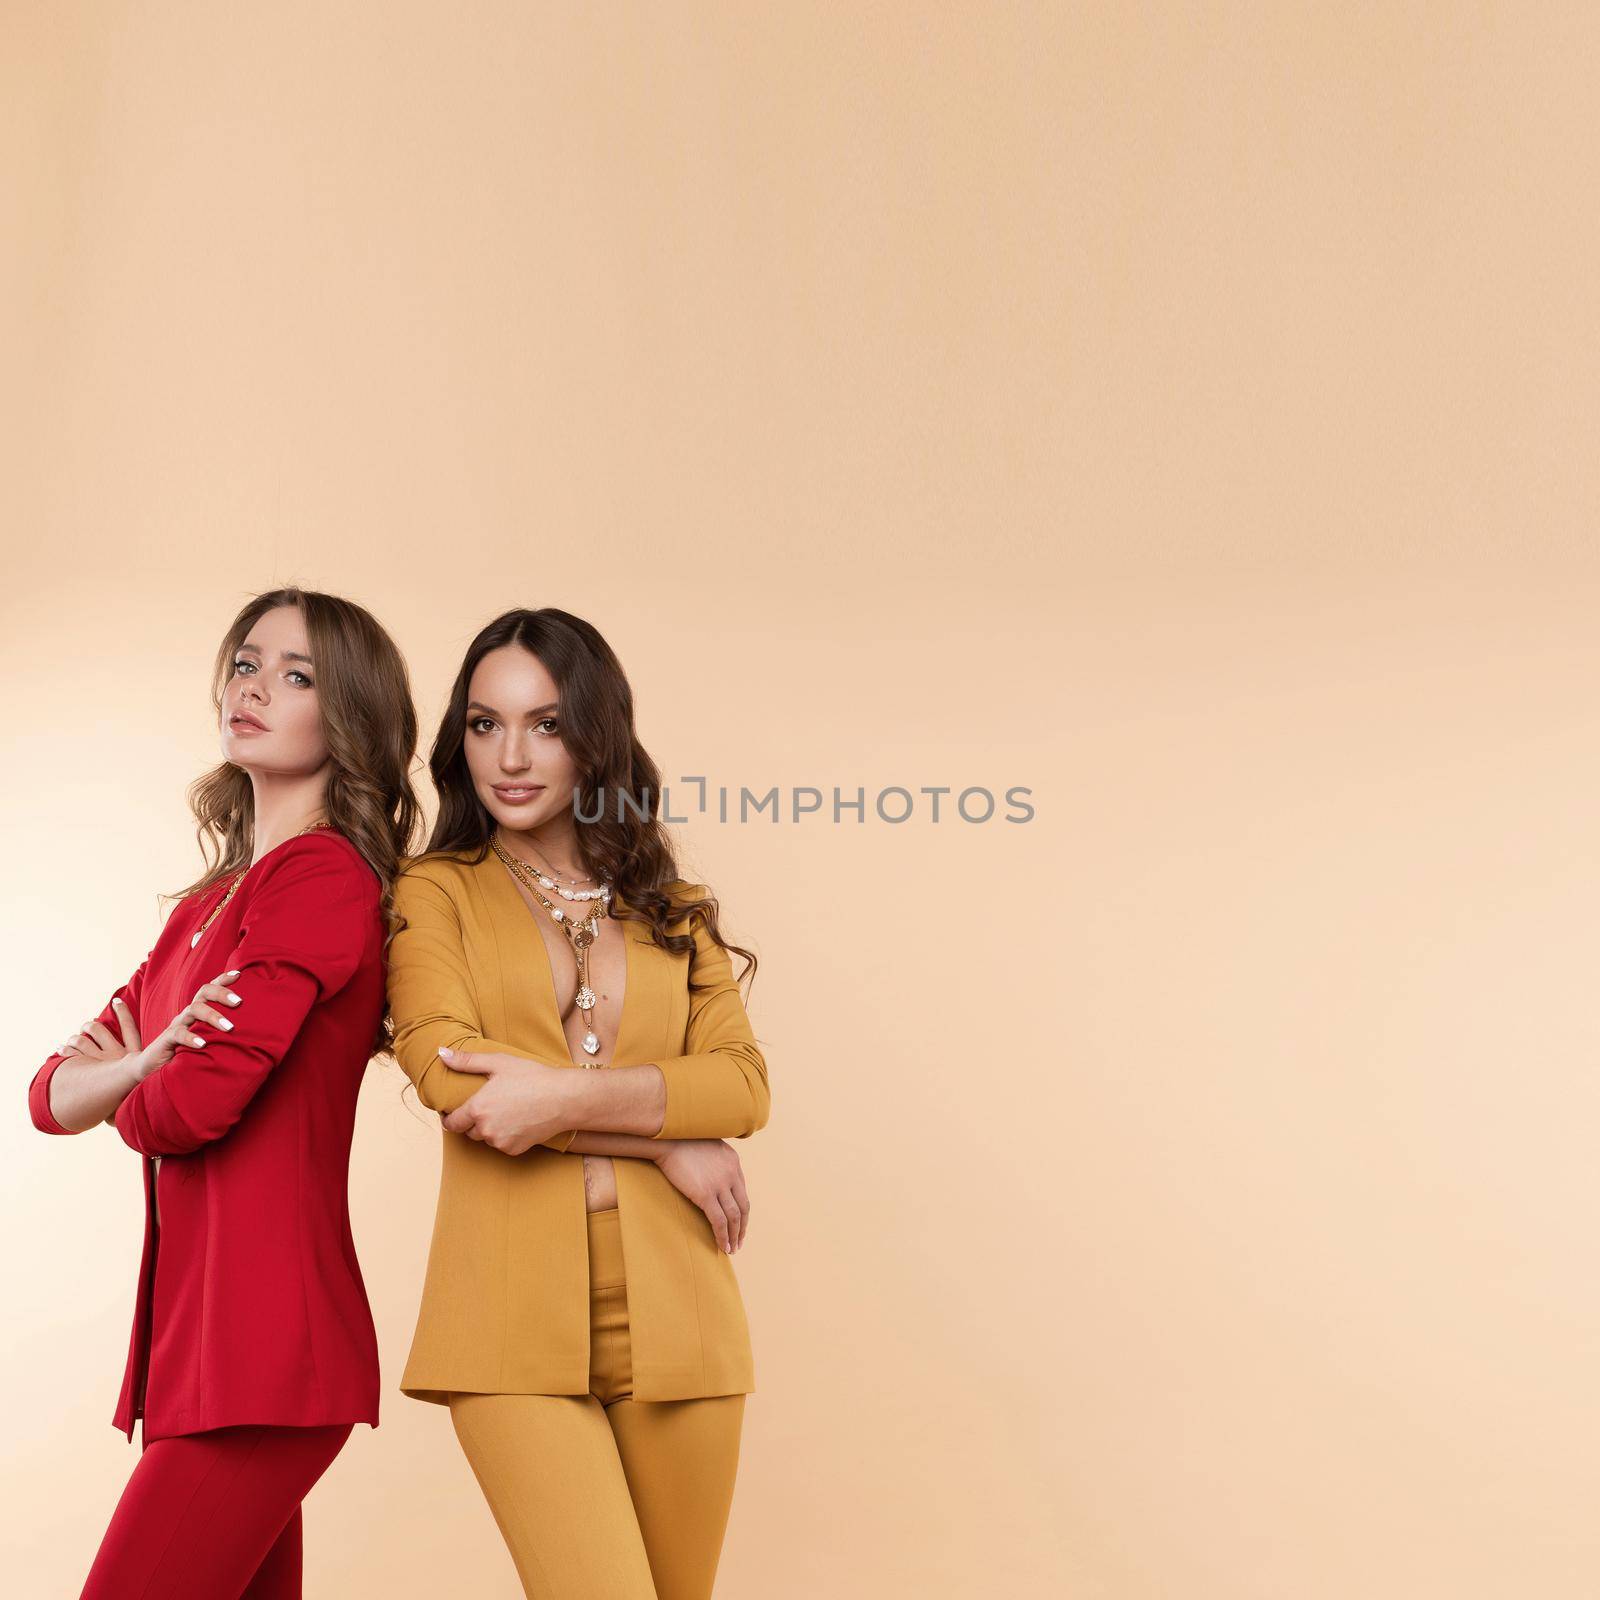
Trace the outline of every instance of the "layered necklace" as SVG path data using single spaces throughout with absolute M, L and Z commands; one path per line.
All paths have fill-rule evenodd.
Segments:
M 490 841 L 496 854 L 537 899 L 567 938 L 573 949 L 577 968 L 577 986 L 574 1002 L 583 1014 L 586 1030 L 581 1042 L 585 1052 L 592 1056 L 600 1050 L 601 1042 L 594 1030 L 592 1014 L 597 998 L 588 981 L 588 951 L 598 935 L 601 922 L 608 916 L 612 887 L 607 881 L 592 889 L 567 888 L 557 882 L 553 872 L 542 872 L 505 849 L 496 837 Z M 562 909 L 546 897 L 545 890 L 553 891 L 568 902 L 589 904 L 591 908 L 582 918 Z M 587 875 L 563 874 L 573 883 L 590 881 Z
M 204 933 L 234 895 L 250 868 L 247 866 L 234 877 L 223 897 L 200 925 L 191 937 L 191 949 L 197 947 Z M 332 826 L 331 822 L 324 820 L 309 825 L 299 830 L 293 837 L 321 828 L 327 828 Z

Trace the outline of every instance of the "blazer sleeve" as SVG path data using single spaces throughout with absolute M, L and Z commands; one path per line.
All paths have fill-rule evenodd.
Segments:
M 337 992 L 355 975 L 374 924 L 378 881 L 340 842 L 309 836 L 302 842 L 280 846 L 251 894 L 234 947 L 226 959 L 208 964 L 207 971 L 240 970 L 229 986 L 242 997 L 229 1032 L 202 1018 L 192 1026 L 207 1041 L 203 1047 L 180 1046 L 171 1058 L 132 1089 L 116 1111 L 115 1123 L 126 1144 L 148 1156 L 169 1156 L 191 1152 L 228 1134 L 292 1045 L 310 1010 Z
M 50 1110 L 49 1085 L 56 1069 L 64 1060 L 73 1059 L 69 1054 L 57 1052 L 48 1057 L 32 1079 L 29 1089 L 30 1114 L 35 1127 L 44 1132 L 54 1134 L 69 1134 L 80 1131 L 66 1128 L 57 1121 Z M 124 1043 L 114 1002 L 118 997 L 125 1002 L 141 1029 L 143 1025 L 139 1007 L 145 976 L 151 958 L 148 954 L 135 972 L 112 996 L 95 1020 L 105 1026 L 120 1043 Z
M 388 992 L 396 1058 L 416 1088 L 424 1105 L 440 1114 L 454 1111 L 486 1084 L 484 1076 L 450 1069 L 437 1054 L 440 1045 L 467 1052 L 499 1053 L 530 1060 L 543 1058 L 484 1035 L 456 905 L 448 891 L 429 877 L 412 870 L 401 874 L 394 884 L 394 901 L 406 924 L 390 941 L 388 957 Z M 580 1130 L 563 1131 L 540 1143 L 564 1154 Z
M 667 1102 L 663 1126 L 652 1138 L 746 1138 L 766 1124 L 771 1109 L 766 1061 L 756 1042 L 733 972 L 730 954 L 710 936 L 701 917 L 691 917 L 694 950 L 690 965 L 690 1008 L 684 1055 L 655 1061 L 665 1078 Z

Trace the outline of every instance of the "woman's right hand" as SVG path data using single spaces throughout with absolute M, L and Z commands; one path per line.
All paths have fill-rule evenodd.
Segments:
M 221 1002 L 231 1007 L 239 1004 L 242 998 L 226 986 L 228 981 L 238 976 L 241 969 L 231 969 L 196 990 L 193 998 L 172 1020 L 162 1032 L 147 1044 L 141 1044 L 137 1029 L 130 1016 L 124 1023 L 124 1032 L 132 1031 L 129 1047 L 135 1054 L 135 1070 L 140 1081 L 169 1061 L 179 1047 L 204 1048 L 206 1040 L 194 1032 L 191 1024 L 197 1020 L 206 1020 L 225 1030 L 232 1030 L 233 1022 L 211 1002 Z
M 682 1139 L 666 1141 L 655 1161 L 671 1184 L 702 1210 L 710 1222 L 720 1248 L 730 1255 L 740 1247 L 747 1229 L 750 1205 L 739 1156 L 727 1142 L 716 1139 Z

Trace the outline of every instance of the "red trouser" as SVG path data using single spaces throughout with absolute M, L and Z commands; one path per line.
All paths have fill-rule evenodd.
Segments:
M 302 1500 L 338 1454 L 354 1425 L 328 1426 L 236 1426 L 160 1439 L 147 1444 L 119 1501 L 81 1595 L 81 1600 L 297 1600 L 301 1594 Z

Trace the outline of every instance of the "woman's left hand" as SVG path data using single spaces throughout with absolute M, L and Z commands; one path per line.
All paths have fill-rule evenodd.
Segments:
M 570 1070 L 505 1054 L 452 1051 L 441 1047 L 440 1057 L 451 1070 L 485 1075 L 485 1083 L 464 1104 L 441 1118 L 445 1129 L 482 1141 L 505 1154 L 517 1156 L 570 1126 L 567 1092 Z
M 129 1007 L 120 997 L 113 997 L 112 1006 L 123 1037 L 119 1041 L 105 1025 L 96 1020 L 86 1023 L 84 1031 L 71 1035 L 58 1053 L 72 1060 L 108 1065 L 134 1055 L 140 1050 L 141 1045 L 136 1022 Z M 114 1106 L 101 1120 L 104 1125 L 114 1124 L 117 1110 Z
M 113 997 L 114 1014 L 124 1036 L 121 1041 L 96 1019 L 86 1023 L 84 1030 L 70 1036 L 57 1053 L 72 1059 L 108 1064 L 118 1060 L 140 1048 L 136 1026 L 130 1009 L 120 997 Z

